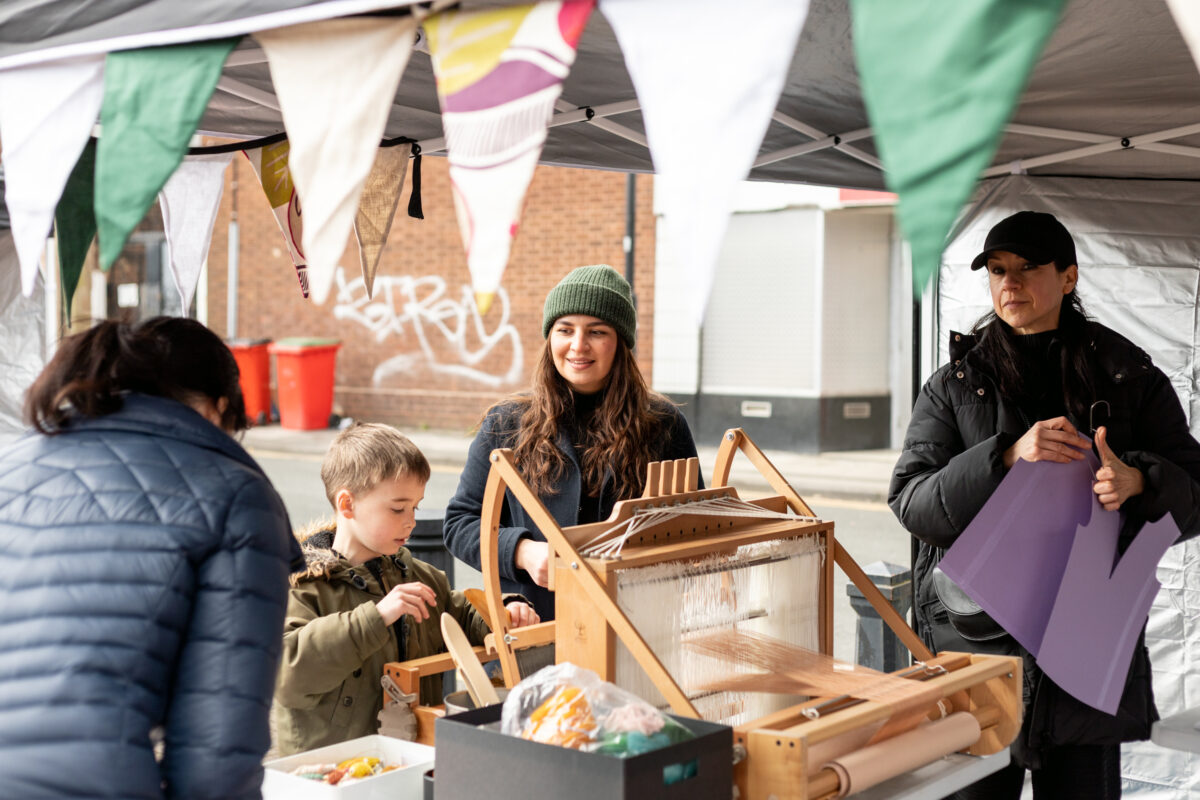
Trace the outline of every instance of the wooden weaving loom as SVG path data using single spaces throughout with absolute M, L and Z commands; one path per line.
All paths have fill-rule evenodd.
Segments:
M 498 657 L 508 687 L 522 679 L 515 651 L 553 641 L 558 663 L 573 662 L 679 715 L 725 722 L 733 727 L 735 781 L 741 798 L 816 800 L 846 796 L 956 751 L 985 756 L 1003 750 L 1019 732 L 1022 711 L 1020 659 L 964 653 L 932 654 L 837 541 L 832 522 L 820 520 L 763 453 L 739 428 L 724 435 L 709 489 L 698 490 L 698 460 L 650 463 L 644 497 L 618 503 L 609 521 L 561 529 L 521 477 L 509 450 L 493 450 L 481 519 L 481 557 L 491 635 L 485 648 L 475 648 L 482 661 Z M 512 630 L 503 606 L 497 558 L 499 521 L 506 489 L 512 492 L 548 540 L 554 560 L 551 579 L 555 593 L 556 621 Z M 917 667 L 844 683 L 841 676 L 856 669 L 832 662 L 834 564 L 843 570 L 915 657 Z M 778 494 L 746 503 L 728 483 L 733 458 L 741 450 Z M 763 642 L 789 659 L 775 675 L 749 657 L 752 673 L 736 676 L 738 658 L 712 658 L 716 650 L 752 650 Z M 404 692 L 414 692 L 419 678 L 451 667 L 446 655 L 385 666 Z M 728 638 L 704 650 L 704 623 L 688 616 L 693 605 L 732 612 L 719 626 Z M 422 740 L 430 743 L 436 709 L 416 708 Z M 696 686 L 697 662 L 701 676 L 726 673 L 722 687 Z M 732 685 L 755 685 L 792 696 L 729 692 Z M 662 574 L 685 582 L 635 594 Z M 761 581 L 763 568 L 780 570 L 773 580 Z

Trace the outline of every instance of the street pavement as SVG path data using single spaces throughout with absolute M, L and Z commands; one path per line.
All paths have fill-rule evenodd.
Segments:
M 878 502 L 886 502 L 888 482 L 899 453 L 891 450 L 872 450 L 804 454 L 763 448 L 765 453 L 794 488 L 804 497 L 815 496 Z M 276 424 L 252 428 L 245 434 L 244 443 L 248 449 L 269 452 L 323 455 L 338 431 L 331 429 L 308 431 L 289 430 Z M 472 437 L 465 433 L 425 430 L 402 430 L 425 454 L 431 464 L 459 468 L 464 464 Z M 735 458 L 729 483 L 750 492 L 767 493 L 771 487 L 744 455 Z M 698 450 L 703 475 L 709 475 L 717 453 L 717 447 L 701 446 Z

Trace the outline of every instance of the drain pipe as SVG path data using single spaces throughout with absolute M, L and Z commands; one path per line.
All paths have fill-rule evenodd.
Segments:
M 226 338 L 231 341 L 237 337 L 239 270 L 239 233 L 237 199 L 238 180 L 238 161 L 235 157 L 232 164 L 231 191 L 231 214 L 228 230 L 227 283 L 227 307 Z
M 634 249 L 636 232 L 636 174 L 628 172 L 626 187 L 626 202 L 625 235 L 623 239 L 623 246 L 625 257 L 625 278 L 629 283 L 632 291 L 634 285 L 635 271 Z M 634 291 L 632 295 L 635 311 L 637 308 L 637 295 Z

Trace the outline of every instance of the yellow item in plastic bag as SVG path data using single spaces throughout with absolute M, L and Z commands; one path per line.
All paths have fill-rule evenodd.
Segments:
M 380 762 L 380 758 L 363 756 L 346 760 L 338 764 L 338 769 L 344 769 L 347 776 L 355 778 L 361 778 L 373 775 Z
M 596 723 L 589 705 L 580 687 L 566 686 L 559 689 L 531 714 L 521 738 L 542 743 L 577 749 L 595 741 Z

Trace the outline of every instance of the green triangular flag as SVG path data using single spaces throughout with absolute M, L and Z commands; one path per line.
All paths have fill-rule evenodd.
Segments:
M 84 262 L 97 228 L 93 202 L 96 155 L 96 139 L 89 139 L 67 181 L 55 212 L 54 225 L 62 286 L 67 319 L 70 320 L 72 301 L 81 275 Z
M 218 81 L 226 58 L 238 40 L 224 39 L 194 43 L 114 52 L 107 55 L 101 122 L 102 126 L 96 166 L 95 209 L 99 239 L 101 268 L 107 270 L 119 255 L 129 234 L 134 230 L 181 161 Z
M 949 232 L 984 168 L 991 162 L 1006 124 L 1049 35 L 1056 25 L 1066 0 L 973 0 L 964 3 L 939 0 L 851 0 L 854 43 L 863 96 L 889 189 L 899 195 L 898 219 L 912 249 L 914 293 L 918 296 L 937 267 Z

